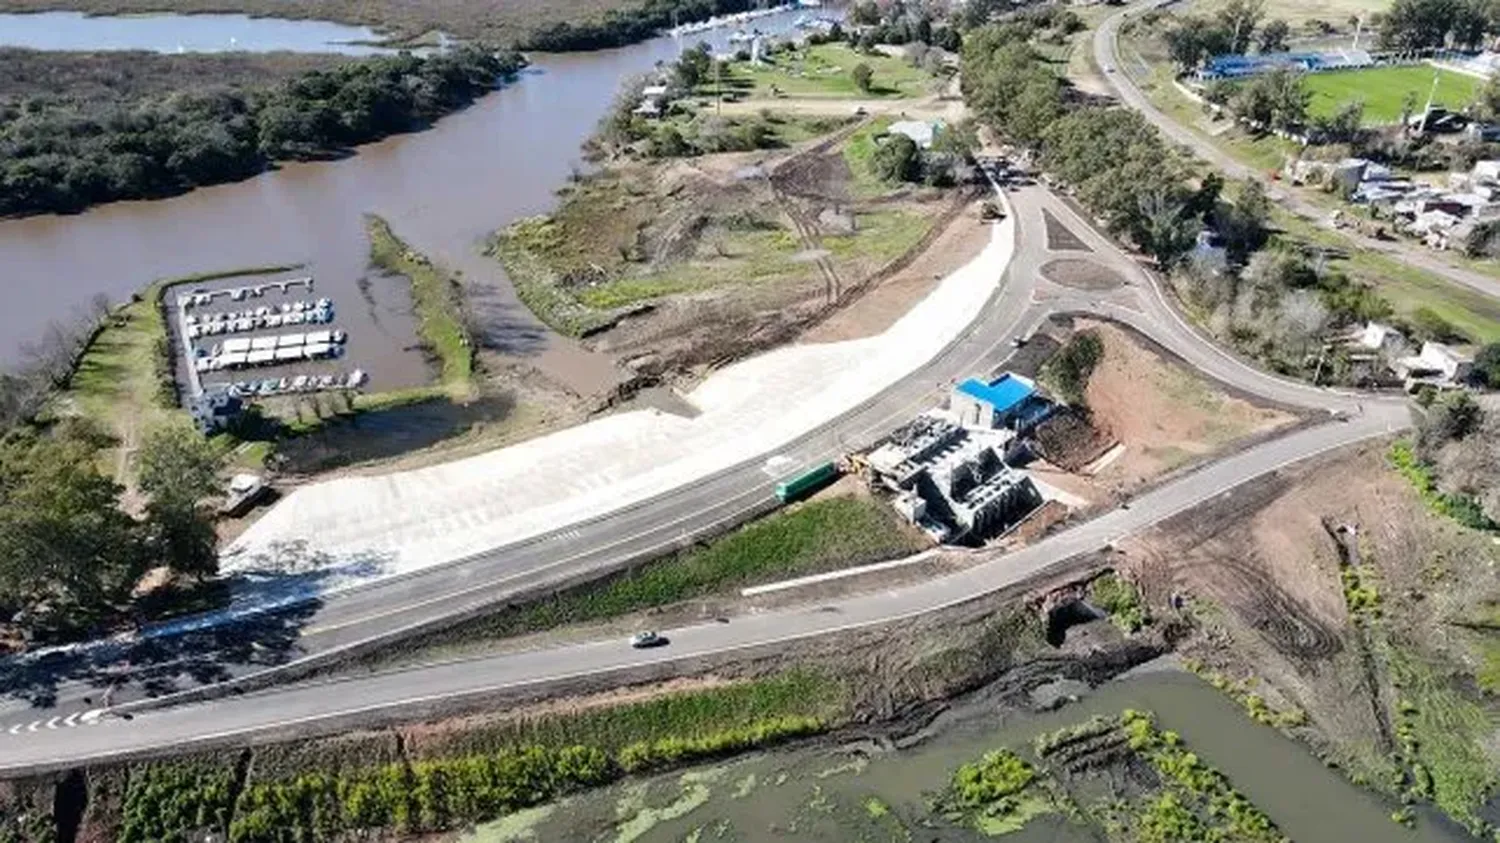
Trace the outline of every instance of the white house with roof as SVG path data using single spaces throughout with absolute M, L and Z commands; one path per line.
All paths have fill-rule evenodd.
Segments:
M 1461 385 L 1469 380 L 1473 369 L 1473 357 L 1449 345 L 1431 341 L 1423 342 L 1419 355 L 1402 358 L 1395 363 L 1396 372 L 1410 383 L 1429 383 L 1441 386 Z
M 891 124 L 887 130 L 889 134 L 897 134 L 905 136 L 912 140 L 921 149 L 930 149 L 935 138 L 944 129 L 944 124 L 940 121 L 901 120 Z
M 1400 331 L 1389 325 L 1372 321 L 1367 323 L 1356 335 L 1354 344 L 1367 351 L 1379 353 L 1394 353 L 1402 349 L 1405 344 L 1405 339 Z

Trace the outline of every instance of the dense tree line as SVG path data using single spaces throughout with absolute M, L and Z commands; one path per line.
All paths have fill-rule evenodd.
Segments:
M 1064 85 L 1028 44 L 1033 30 L 1019 23 L 1005 23 L 969 32 L 964 44 L 962 82 L 966 100 L 981 120 L 1014 142 L 1038 151 L 1044 169 L 1072 187 L 1080 200 L 1115 234 L 1126 237 L 1166 266 L 1176 263 L 1193 245 L 1207 207 L 1189 180 L 1189 164 L 1135 111 L 1069 103 Z
M 1261 53 L 1281 52 L 1287 49 L 1290 27 L 1284 20 L 1274 19 L 1264 22 L 1264 0 L 1231 0 L 1211 16 L 1189 15 L 1172 20 L 1164 35 L 1170 57 L 1184 71 L 1195 70 L 1206 59 L 1219 55 L 1248 53 L 1253 49 Z
M 555 52 L 604 49 L 622 46 L 648 39 L 671 26 L 704 20 L 717 15 L 733 14 L 753 9 L 757 5 L 751 0 L 647 0 L 639 6 L 629 9 L 611 9 L 596 20 L 576 22 L 557 22 L 534 31 L 523 43 L 525 49 Z
M 99 471 L 101 449 L 113 443 L 81 419 L 65 419 L 48 432 L 21 426 L 0 437 L 0 620 L 40 640 L 63 638 L 113 624 L 130 611 L 131 591 L 146 571 L 164 565 L 191 577 L 211 576 L 216 570 L 215 539 L 210 516 L 199 503 L 215 490 L 218 458 L 207 442 L 187 427 L 168 427 L 149 432 L 137 451 L 140 490 L 149 500 L 140 518 L 128 514 L 121 501 L 126 489 Z
M 1270 202 L 1258 181 L 1244 183 L 1233 198 L 1224 197 L 1225 182 L 1216 174 L 1196 175 L 1191 163 L 1134 110 L 1072 102 L 1064 85 L 1043 66 L 1030 46 L 1025 29 L 1004 23 L 967 33 L 962 80 L 967 98 L 978 117 L 1010 141 L 1031 149 L 1045 174 L 1063 183 L 1112 234 L 1129 240 L 1167 269 L 1179 295 L 1204 317 L 1209 329 L 1281 371 L 1339 379 L 1339 361 L 1319 357 L 1327 332 L 1362 320 L 1390 318 L 1392 307 L 1369 287 L 1330 267 L 1324 257 L 1290 240 L 1270 245 Z M 1414 317 L 1410 329 L 1417 336 L 1433 337 L 1442 332 Z M 1297 88 L 1286 85 L 1282 96 L 1306 104 Z M 1271 79 L 1264 87 L 1273 91 L 1286 80 Z
M 865 48 L 871 48 L 878 44 L 906 45 L 921 44 L 956 52 L 961 44 L 960 32 L 952 23 L 944 20 L 925 4 L 901 2 L 878 3 L 873 0 L 863 0 L 850 6 L 848 17 L 850 32 L 838 29 L 838 35 Z
M 524 65 L 519 54 L 468 46 L 427 57 L 404 54 L 349 62 L 330 69 L 310 71 L 270 88 L 247 91 L 217 88 L 158 95 L 122 103 L 78 102 L 65 97 L 37 96 L 10 102 L 0 112 L 0 214 L 70 211 L 113 200 L 152 197 L 254 175 L 274 161 L 321 156 L 423 125 L 472 100 Z
M 1379 45 L 1384 50 L 1418 50 L 1447 47 L 1468 49 L 1482 47 L 1487 33 L 1500 32 L 1500 7 L 1489 0 L 1395 0 L 1389 11 L 1380 18 Z

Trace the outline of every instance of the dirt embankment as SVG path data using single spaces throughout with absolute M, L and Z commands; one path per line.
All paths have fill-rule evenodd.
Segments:
M 1170 474 L 1295 424 L 1299 419 L 1291 410 L 1270 406 L 1207 379 L 1133 331 L 1113 323 L 1080 319 L 1058 321 L 1047 329 L 1059 341 L 1086 330 L 1101 339 L 1102 353 L 1087 381 L 1085 411 L 1058 417 L 1038 431 L 1046 454 L 1051 455 L 1057 465 L 1039 464 L 1034 470 L 1042 481 L 1093 502 L 1106 502 L 1131 493 Z
M 624 161 L 570 184 L 553 214 L 517 223 L 495 237 L 492 252 L 505 264 L 524 302 L 556 330 L 581 336 L 590 348 L 610 355 L 641 376 L 685 385 L 712 368 L 787 342 L 880 291 L 869 310 L 845 318 L 818 339 L 867 335 L 885 326 L 929 289 L 930 282 L 979 252 L 983 242 L 971 237 L 948 237 L 943 245 L 954 252 L 934 256 L 934 243 L 952 227 L 979 227 L 971 188 L 940 189 L 880 182 L 859 156 L 874 142 L 875 123 L 856 122 L 788 150 L 714 154 L 669 161 Z M 790 127 L 793 117 L 767 117 L 768 125 Z
M 1216 680 L 1247 700 L 1253 694 L 1277 712 L 1305 712 L 1306 725 L 1293 730 L 1357 780 L 1420 804 L 1431 802 L 1474 830 L 1500 779 L 1500 733 L 1493 691 L 1486 691 L 1486 670 L 1500 648 L 1493 617 L 1500 594 L 1500 556 L 1490 538 L 1430 513 L 1403 478 L 1386 465 L 1384 442 L 1349 449 L 1263 478 L 1122 544 L 1129 567 L 1154 603 L 1165 605 L 1176 595 L 1185 599 L 1187 617 L 1197 630 L 1182 650 Z

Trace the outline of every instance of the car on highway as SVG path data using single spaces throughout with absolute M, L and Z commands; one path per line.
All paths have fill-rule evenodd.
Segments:
M 647 649 L 662 646 L 668 643 L 665 637 L 654 631 L 642 631 L 634 634 L 631 639 L 631 647 L 638 649 Z

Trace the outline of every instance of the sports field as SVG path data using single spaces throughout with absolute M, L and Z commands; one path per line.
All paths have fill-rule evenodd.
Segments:
M 1480 79 L 1451 71 L 1434 69 L 1429 64 L 1307 74 L 1303 78 L 1306 89 L 1312 94 L 1308 112 L 1316 116 L 1331 115 L 1347 102 L 1363 100 L 1365 105 L 1364 116 L 1366 125 L 1380 125 L 1400 122 L 1403 102 L 1409 92 L 1414 94 L 1418 113 L 1425 104 L 1436 72 L 1439 80 L 1433 104 L 1457 110 L 1469 104 L 1484 84 Z

